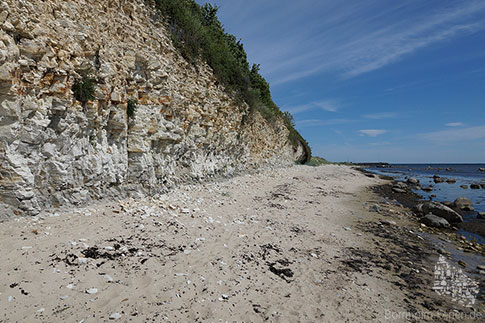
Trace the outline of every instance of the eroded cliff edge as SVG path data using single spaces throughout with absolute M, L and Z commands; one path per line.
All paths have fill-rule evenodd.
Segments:
M 141 1 L 105 0 L 72 1 L 54 0 L 5 0 L 0 5 L 0 202 L 16 213 L 36 214 L 43 208 L 71 203 L 80 204 L 94 199 L 132 192 L 154 193 L 185 181 L 206 179 L 216 175 L 230 175 L 237 171 L 270 163 L 282 164 L 305 160 L 309 157 L 304 145 L 291 143 L 288 139 L 288 131 L 282 119 L 270 124 L 256 112 L 249 114 L 246 104 L 237 104 L 218 83 L 207 64 L 195 67 L 184 60 L 173 46 L 164 26 Z M 94 99 L 84 103 L 75 99 L 72 86 L 85 70 L 93 71 L 96 81 Z M 128 118 L 127 111 L 128 101 L 134 98 L 138 102 L 136 112 Z

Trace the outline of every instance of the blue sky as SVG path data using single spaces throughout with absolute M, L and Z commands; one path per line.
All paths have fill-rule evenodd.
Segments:
M 314 154 L 335 161 L 440 162 L 485 162 L 485 1 L 409 0 L 399 1 L 377 0 L 340 1 L 312 0 L 216 0 L 210 2 L 220 7 L 218 16 L 227 31 L 242 39 L 250 62 L 261 64 L 261 73 L 271 85 L 273 99 L 280 108 L 293 113 L 299 131 L 309 141 Z

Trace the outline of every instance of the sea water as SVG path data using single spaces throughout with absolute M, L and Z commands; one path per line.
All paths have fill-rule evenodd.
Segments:
M 390 164 L 387 168 L 370 167 L 365 169 L 376 174 L 391 176 L 399 181 L 406 181 L 406 178 L 413 177 L 419 180 L 422 188 L 433 184 L 433 189 L 430 193 L 420 190 L 414 190 L 417 194 L 422 195 L 424 200 L 429 200 L 432 194 L 436 196 L 431 199 L 437 201 L 449 201 L 453 202 L 457 197 L 466 197 L 472 200 L 476 212 L 466 212 L 463 217 L 465 222 L 471 222 L 476 221 L 477 216 L 477 212 L 485 212 L 485 189 L 471 189 L 469 184 L 485 184 L 485 173 L 478 170 L 481 168 L 485 169 L 485 164 Z M 462 230 L 458 233 L 460 233 L 471 239 L 475 239 L 481 243 L 485 243 L 485 238 Z M 437 175 L 445 180 L 443 183 L 435 183 L 433 179 L 433 175 Z M 457 183 L 447 183 L 446 180 L 450 178 L 455 179 Z M 467 185 L 468 189 L 463 189 L 461 185 Z

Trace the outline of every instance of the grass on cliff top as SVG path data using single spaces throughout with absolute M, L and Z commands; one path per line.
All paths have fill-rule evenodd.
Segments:
M 289 140 L 296 147 L 299 143 L 303 144 L 306 156 L 305 162 L 311 158 L 311 149 L 306 141 L 295 128 L 293 118 L 289 112 L 283 113 L 273 101 L 271 96 L 269 83 L 259 74 L 260 68 L 259 64 L 254 64 L 250 67 L 242 42 L 233 35 L 226 33 L 217 16 L 217 7 L 210 4 L 200 5 L 193 0 L 144 0 L 148 4 L 155 8 L 164 18 L 170 32 L 173 43 L 185 59 L 197 66 L 200 60 L 206 61 L 212 69 L 218 81 L 240 102 L 246 102 L 250 108 L 249 114 L 257 110 L 270 124 L 275 124 L 275 120 L 282 119 L 289 131 Z M 152 18 L 157 19 L 157 14 Z

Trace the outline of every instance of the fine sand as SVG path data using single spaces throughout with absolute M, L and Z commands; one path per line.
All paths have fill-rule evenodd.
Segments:
M 376 196 L 368 187 L 384 182 L 376 178 L 370 178 L 348 166 L 331 166 L 318 167 L 298 166 L 242 176 L 216 183 L 186 186 L 160 196 L 103 203 L 88 207 L 49 211 L 36 218 L 16 218 L 0 224 L 0 322 L 162 322 L 308 322 L 419 321 L 415 315 L 465 310 L 458 305 L 438 296 L 431 290 L 433 267 L 437 258 L 417 236 L 417 226 L 406 209 Z M 368 212 L 373 204 L 380 205 L 380 212 Z M 426 315 L 425 320 L 437 319 Z

